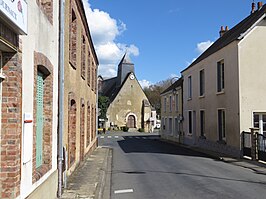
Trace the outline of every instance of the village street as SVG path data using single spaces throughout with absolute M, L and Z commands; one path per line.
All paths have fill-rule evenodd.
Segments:
M 221 161 L 190 149 L 160 141 L 159 136 L 155 134 L 125 133 L 109 133 L 99 136 L 99 146 L 112 148 L 113 152 L 112 169 L 111 173 L 110 192 L 112 199 L 137 199 L 142 198 L 149 199 L 159 199 L 166 198 L 170 199 L 177 198 L 257 198 L 265 198 L 266 190 L 266 175 L 257 173 L 252 170 Z

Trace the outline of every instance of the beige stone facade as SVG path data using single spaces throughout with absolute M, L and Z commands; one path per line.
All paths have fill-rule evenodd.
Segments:
M 113 126 L 122 127 L 127 126 L 131 128 L 135 128 L 137 129 L 141 128 L 145 128 L 145 132 L 149 130 L 148 121 L 150 117 L 151 113 L 151 108 L 147 98 L 138 82 L 133 73 L 128 76 L 116 97 L 112 102 L 108 108 L 107 113 L 108 122 L 107 126 Z M 131 116 L 132 120 L 132 126 L 129 121 Z M 134 79 L 131 78 L 134 77 Z
M 264 86 L 266 82 L 265 74 L 266 70 L 265 66 L 266 60 L 265 54 L 266 52 L 265 41 L 266 28 L 265 15 L 266 6 L 264 5 L 261 9 L 254 12 L 248 18 L 252 23 L 247 24 L 247 18 L 240 23 L 224 34 L 190 66 L 182 72 L 184 80 L 184 121 L 185 143 L 190 144 L 195 144 L 199 146 L 220 152 L 240 156 L 242 151 L 241 134 L 242 131 L 247 131 L 254 126 L 255 118 L 254 114 L 263 115 L 266 111 L 266 97 Z M 260 126 L 262 134 L 264 126 Z
M 96 129 L 97 83 L 97 73 L 98 61 L 91 38 L 82 2 L 81 0 L 67 0 L 65 3 L 65 44 L 64 57 L 65 61 L 64 72 L 64 131 L 63 144 L 67 157 L 67 162 L 65 162 L 68 176 L 74 171 L 76 167 L 83 159 L 85 155 L 96 147 Z
M 183 91 L 182 87 L 183 83 L 182 77 L 174 83 L 161 94 L 161 129 L 160 133 L 162 138 L 174 141 L 179 142 L 181 143 L 183 139 L 183 118 L 182 101 Z

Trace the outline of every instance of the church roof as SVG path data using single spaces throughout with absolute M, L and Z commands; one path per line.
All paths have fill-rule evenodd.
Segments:
M 178 87 L 182 87 L 183 85 L 183 78 L 180 78 L 176 81 L 162 92 L 161 95 L 166 93 Z
M 122 58 L 119 64 L 119 65 L 124 64 L 133 64 L 130 58 L 128 53 L 126 52 Z

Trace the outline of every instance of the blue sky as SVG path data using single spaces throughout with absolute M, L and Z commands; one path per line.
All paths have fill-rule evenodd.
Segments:
M 209 0 L 191 0 L 189 1 L 181 0 L 99 0 L 83 0 L 92 36 L 98 57 L 100 61 L 99 72 L 105 77 L 110 77 L 116 75 L 117 65 L 126 49 L 127 49 L 134 64 L 137 77 L 141 84 L 148 85 L 168 78 L 174 76 L 180 75 L 180 71 L 185 68 L 196 58 L 214 41 L 219 37 L 219 31 L 221 26 L 228 26 L 231 28 L 243 19 L 250 14 L 252 0 L 221 0 L 217 1 Z

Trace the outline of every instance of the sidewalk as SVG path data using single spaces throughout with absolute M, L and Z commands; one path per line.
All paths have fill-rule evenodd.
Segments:
M 197 147 L 184 145 L 179 145 L 181 146 L 192 149 L 192 150 L 206 154 L 211 157 L 215 159 L 221 160 L 221 161 L 235 165 L 245 168 L 253 170 L 255 173 L 262 174 L 266 175 L 266 162 L 256 161 L 248 160 L 250 159 L 232 157 L 225 154 L 218 153 L 213 151 L 211 151 Z
M 110 176 L 108 171 L 110 171 L 111 167 L 112 153 L 112 149 L 108 148 L 104 148 L 98 147 L 92 154 L 87 157 L 68 179 L 67 184 L 67 189 L 65 189 L 61 198 L 66 199 L 75 199 L 79 198 L 86 199 L 98 199 L 109 198 L 110 190 L 104 188 L 109 186 L 108 183 L 110 183 Z

